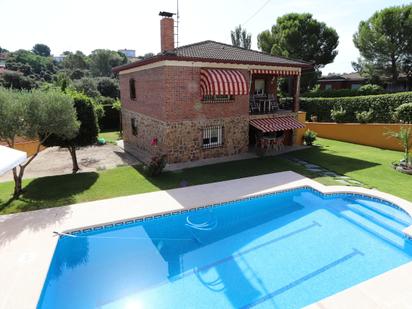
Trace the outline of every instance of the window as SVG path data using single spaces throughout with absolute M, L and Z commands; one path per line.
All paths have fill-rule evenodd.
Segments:
M 324 89 L 327 91 L 332 90 L 332 85 L 330 84 L 325 84 Z
M 133 79 L 129 79 L 129 89 L 130 99 L 134 100 L 136 99 L 136 95 L 135 80 Z
M 131 122 L 132 134 L 135 136 L 137 136 L 137 120 L 135 118 L 131 118 Z
M 202 147 L 205 148 L 209 148 L 218 147 L 222 145 L 223 145 L 223 127 L 221 126 L 210 126 L 202 129 Z
M 361 86 L 361 84 L 351 84 L 351 88 L 352 90 L 356 90 L 360 88 Z
M 255 82 L 255 94 L 264 94 L 265 92 L 265 80 L 263 79 L 256 79 Z
M 205 95 L 204 97 L 203 95 L 202 101 L 211 102 L 226 102 L 234 100 L 234 96 L 232 95 Z

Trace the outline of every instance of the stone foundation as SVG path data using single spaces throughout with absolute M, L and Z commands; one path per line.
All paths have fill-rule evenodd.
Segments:
M 135 112 L 123 109 L 122 113 L 123 131 L 123 136 L 125 144 L 125 149 L 135 155 L 144 162 L 147 162 L 151 156 L 161 154 L 167 154 L 168 163 L 176 163 L 224 156 L 235 155 L 240 153 L 247 152 L 249 140 L 249 116 L 243 116 L 215 119 L 200 119 L 192 121 L 184 121 L 167 123 Z M 223 145 L 214 148 L 206 149 L 202 149 L 202 128 L 214 125 L 223 126 Z M 132 131 L 131 122 L 132 117 L 137 120 L 137 135 L 133 135 Z M 150 144 L 153 138 L 157 138 L 158 142 L 156 146 Z

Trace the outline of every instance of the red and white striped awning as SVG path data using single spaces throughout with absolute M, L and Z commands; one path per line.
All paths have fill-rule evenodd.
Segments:
M 282 76 L 296 76 L 300 74 L 299 71 L 281 70 L 283 69 L 275 70 L 257 69 L 252 69 L 251 72 L 253 74 L 264 74 Z
M 296 129 L 305 127 L 306 126 L 293 117 L 289 116 L 287 117 L 276 117 L 272 118 L 254 119 L 250 120 L 250 125 L 251 125 L 264 133 Z
M 242 73 L 236 70 L 214 69 L 201 69 L 200 76 L 200 87 L 202 96 L 209 95 L 249 95 L 248 83 L 246 81 L 246 79 Z

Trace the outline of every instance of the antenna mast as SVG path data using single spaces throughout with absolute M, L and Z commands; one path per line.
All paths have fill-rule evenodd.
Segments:
M 177 4 L 176 19 L 176 47 L 179 47 L 179 0 L 177 0 Z

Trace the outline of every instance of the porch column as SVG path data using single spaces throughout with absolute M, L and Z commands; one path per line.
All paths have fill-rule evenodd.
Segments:
M 293 104 L 292 111 L 294 112 L 298 112 L 299 110 L 300 91 L 300 74 L 296 76 L 295 76 L 293 80 Z

